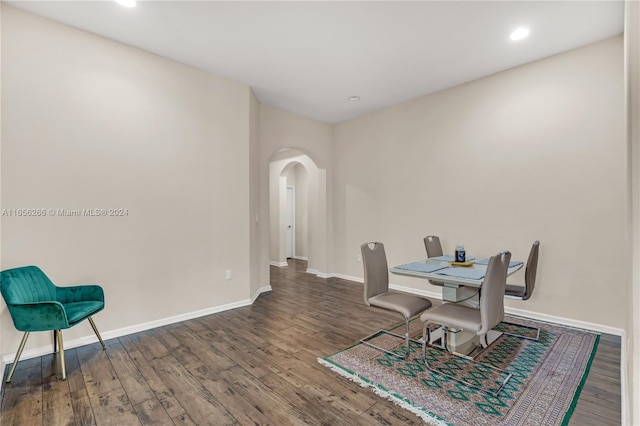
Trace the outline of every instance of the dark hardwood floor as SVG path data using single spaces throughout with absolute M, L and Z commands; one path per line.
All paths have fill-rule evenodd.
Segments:
M 381 328 L 388 328 L 401 322 L 397 315 L 366 307 L 362 299 L 362 285 L 338 279 L 324 280 L 305 273 L 306 262 L 294 261 L 288 267 L 271 269 L 273 291 L 261 295 L 253 305 L 106 341 L 107 351 L 102 351 L 98 343 L 66 351 L 68 381 L 58 380 L 57 358 L 52 355 L 21 361 L 16 370 L 12 384 L 3 385 L 0 425 L 130 425 L 139 424 L 214 425 L 251 424 L 292 425 L 370 425 L 423 424 L 419 418 L 334 373 L 317 363 L 317 357 L 330 354 Z M 603 336 L 594 362 L 571 421 L 572 425 L 620 425 L 620 339 L 613 336 Z

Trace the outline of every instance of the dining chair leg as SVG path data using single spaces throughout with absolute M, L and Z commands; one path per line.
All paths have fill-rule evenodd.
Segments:
M 426 322 L 424 328 L 425 328 L 425 332 L 423 333 L 422 346 L 422 355 L 423 361 L 425 364 L 426 365 L 427 364 L 426 359 L 426 347 L 427 343 L 426 332 Z
M 102 346 L 103 350 L 107 349 L 96 326 L 92 318 L 93 317 L 88 317 L 88 319 L 92 327 Z
M 31 332 L 25 332 L 22 339 L 20 344 L 15 358 L 5 383 L 10 383 L 16 367 L 20 358 L 27 340 L 30 333 Z
M 449 347 L 449 328 L 446 326 L 442 326 L 443 332 L 443 338 L 442 336 L 443 341 L 443 345 L 444 349 L 448 352 L 452 352 L 451 351 Z
M 423 326 L 422 350 L 423 360 L 425 364 L 427 364 L 426 359 L 426 348 L 427 344 L 430 344 L 430 330 L 428 327 L 428 322 L 425 322 Z
M 537 341 L 539 341 L 540 333 L 540 328 L 538 327 L 533 327 L 520 324 L 506 321 L 502 321 L 503 324 L 514 325 L 519 327 L 531 329 L 536 331 L 536 333 L 535 337 L 524 336 L 522 335 L 506 332 L 502 332 L 503 334 L 516 337 L 523 339 Z
M 59 329 L 57 333 L 59 349 L 60 362 L 62 373 L 62 381 L 66 380 L 66 367 L 65 363 L 64 350 L 62 334 L 60 330 Z
M 374 333 L 359 340 L 359 342 L 365 345 L 376 349 L 386 353 L 397 358 L 401 360 L 405 360 L 410 353 L 410 345 L 412 341 L 417 344 L 421 344 L 419 340 L 411 339 L 409 335 L 409 328 L 410 318 L 405 318 L 405 334 L 404 336 L 385 330 L 380 330 Z M 379 335 L 384 334 L 393 336 L 405 340 L 405 348 L 403 356 L 386 349 L 368 342 L 369 340 Z
M 409 318 L 405 318 L 406 323 L 405 336 L 406 351 L 405 358 L 409 356 L 410 352 L 410 345 L 409 326 Z
M 54 347 L 53 351 L 54 355 L 57 351 L 57 336 L 58 330 L 53 330 L 53 343 Z

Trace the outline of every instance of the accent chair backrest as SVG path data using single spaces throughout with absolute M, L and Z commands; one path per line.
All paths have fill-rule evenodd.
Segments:
M 427 257 L 429 258 L 441 256 L 443 255 L 443 251 L 440 240 L 438 236 L 425 236 L 424 239 L 425 248 L 427 253 Z
M 5 301 L 8 305 L 24 303 L 30 303 L 56 300 L 56 287 L 42 271 L 37 266 L 26 266 L 10 269 L 0 272 L 0 290 Z
M 481 335 L 485 334 L 503 320 L 504 316 L 504 297 L 506 284 L 507 272 L 511 256 L 510 252 L 506 251 L 498 254 L 490 258 L 483 283 L 481 288 L 480 299 L 480 312 L 482 328 L 477 334 Z
M 537 270 L 539 247 L 540 241 L 535 241 L 532 246 L 527 263 L 526 267 L 525 276 L 525 293 L 522 299 L 526 300 L 530 298 L 533 292 L 535 285 Z
M 364 267 L 364 301 L 369 306 L 369 298 L 388 292 L 389 283 L 388 278 L 388 268 L 384 245 L 379 242 L 366 243 L 361 245 L 362 258 Z

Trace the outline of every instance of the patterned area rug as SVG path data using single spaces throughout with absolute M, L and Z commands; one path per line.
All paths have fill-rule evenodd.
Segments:
M 587 375 L 598 345 L 599 335 L 595 333 L 509 316 L 504 321 L 523 325 L 523 333 L 529 333 L 528 327 L 541 327 L 539 341 L 530 340 L 504 334 L 476 357 L 475 362 L 454 356 L 437 348 L 427 347 L 427 358 L 433 371 L 426 368 L 423 362 L 421 344 L 412 344 L 410 356 L 403 361 L 393 356 L 359 343 L 337 353 L 317 360 L 322 364 L 414 413 L 431 425 L 563 425 L 568 423 Z M 497 388 L 503 379 L 484 363 L 505 370 L 513 375 L 498 397 L 447 378 L 439 372 L 465 377 L 469 381 L 480 386 Z M 375 337 L 369 342 L 403 355 L 403 340 L 383 333 Z M 411 336 L 417 339 L 421 337 L 422 325 L 418 319 L 411 322 Z M 508 329 L 518 335 L 518 328 L 501 324 L 498 328 Z M 404 334 L 403 325 L 393 331 L 399 334 Z

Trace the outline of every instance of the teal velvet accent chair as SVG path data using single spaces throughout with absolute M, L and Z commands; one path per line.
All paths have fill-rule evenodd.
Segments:
M 62 380 L 66 380 L 66 373 L 63 342 L 61 330 L 70 328 L 88 319 L 103 348 L 107 349 L 91 316 L 104 309 L 104 291 L 99 285 L 85 285 L 66 287 L 59 287 L 53 284 L 40 268 L 36 266 L 26 266 L 0 271 L 0 291 L 6 303 L 16 329 L 24 333 L 15 358 L 6 381 L 10 382 L 27 340 L 30 333 L 40 331 L 53 331 L 54 353 L 59 349 Z

